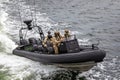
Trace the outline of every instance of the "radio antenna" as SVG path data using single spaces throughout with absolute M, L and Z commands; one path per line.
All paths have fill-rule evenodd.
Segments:
M 20 8 L 21 4 L 19 5 L 18 6 L 18 12 L 20 20 L 21 26 L 23 29 L 22 22 L 22 18 Z M 20 3 L 20 2 L 21 1 L 17 2 Z
M 34 0 L 34 21 L 35 25 L 37 25 L 36 22 L 37 21 L 36 18 L 36 0 Z

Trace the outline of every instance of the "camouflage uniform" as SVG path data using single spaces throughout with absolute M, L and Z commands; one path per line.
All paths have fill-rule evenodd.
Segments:
M 53 36 L 52 43 L 53 41 L 53 47 L 56 55 L 57 54 L 59 53 L 58 48 L 58 43 L 59 43 Z
M 65 38 L 69 38 L 70 36 L 69 30 L 65 30 L 64 32 L 64 36 Z
M 54 35 L 55 38 L 58 42 L 59 44 L 62 40 L 63 42 L 63 38 L 60 34 L 60 32 L 55 32 Z
M 49 46 L 46 44 L 49 43 L 51 44 L 51 40 L 52 36 L 50 31 L 48 31 L 48 35 L 47 36 L 44 40 L 43 42 L 43 46 L 45 47 Z
M 52 39 L 50 39 L 47 37 L 46 37 L 43 42 L 43 46 L 45 47 L 49 47 L 52 46 Z
M 54 34 L 53 43 L 54 45 L 53 46 L 56 53 L 59 53 L 58 48 L 58 47 L 63 40 L 63 36 L 62 36 L 59 34 L 61 33 L 56 31 Z
M 58 46 L 57 45 L 58 41 L 53 37 L 49 38 L 49 36 L 48 36 L 44 39 L 43 43 L 44 47 L 47 47 L 52 46 L 54 48 L 55 54 L 56 54 L 60 53 L 58 51 Z M 48 35 L 49 35 L 49 34 L 48 33 Z

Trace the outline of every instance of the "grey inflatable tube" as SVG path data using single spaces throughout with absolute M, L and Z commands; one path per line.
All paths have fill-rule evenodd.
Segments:
M 59 54 L 58 55 L 52 54 L 43 54 L 31 52 L 26 51 L 22 50 L 19 50 L 15 49 L 14 51 L 13 49 L 13 54 L 24 57 L 28 58 L 32 60 L 38 61 L 44 63 L 75 63 L 86 62 L 90 61 L 99 62 L 103 61 L 104 57 L 106 56 L 106 52 L 102 50 L 97 50 L 85 51 L 83 52 L 81 51 L 77 53 L 73 53 Z

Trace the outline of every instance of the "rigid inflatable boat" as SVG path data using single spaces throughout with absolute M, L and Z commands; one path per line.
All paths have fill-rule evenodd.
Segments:
M 92 67 L 97 63 L 103 61 L 104 57 L 106 56 L 106 52 L 104 50 L 100 50 L 95 44 L 92 44 L 90 47 L 86 46 L 79 45 L 79 44 L 76 37 L 74 36 L 61 42 L 58 48 L 59 52 L 59 54 L 55 54 L 54 51 L 55 50 L 51 47 L 46 47 L 48 48 L 43 47 L 42 42 L 44 39 L 45 38 L 42 30 L 40 26 L 37 26 L 31 25 L 31 22 L 33 21 L 29 20 L 28 21 L 24 21 L 24 23 L 28 26 L 25 28 L 21 28 L 19 32 L 20 39 L 19 44 L 17 48 L 13 50 L 13 54 L 24 57 L 28 58 L 32 60 L 42 62 L 40 63 L 50 64 L 54 64 L 58 66 L 63 67 L 76 68 L 76 66 L 80 68 L 82 65 L 82 68 L 86 68 L 84 67 L 87 66 L 90 68 Z M 27 39 L 23 38 L 23 31 L 26 30 L 33 30 L 33 28 L 37 28 L 40 37 L 38 38 L 33 38 L 35 37 L 29 38 Z

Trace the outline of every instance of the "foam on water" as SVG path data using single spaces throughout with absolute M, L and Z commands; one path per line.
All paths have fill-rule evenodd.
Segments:
M 8 35 L 6 35 L 6 33 L 8 31 L 8 27 L 5 27 L 5 26 L 9 26 L 7 24 L 5 24 L 5 21 L 7 20 L 7 16 L 8 16 L 7 13 L 4 12 L 2 9 L 0 10 L 0 16 L 1 18 L 0 18 L 0 26 L 1 28 L 0 28 L 0 42 L 1 44 L 0 44 L 0 47 L 2 50 L 3 51 L 3 49 L 4 49 L 4 50 L 6 53 L 11 53 L 11 50 L 13 50 L 16 46 L 15 43 L 8 37 Z M 0 6 L 0 9 L 2 5 Z M 4 48 L 2 49 L 2 48 Z M 1 52 L 1 51 L 0 52 Z
M 31 61 L 31 60 L 24 58 L 13 55 L 12 56 L 12 51 L 17 45 L 11 40 L 12 38 L 13 37 L 7 34 L 9 30 L 11 33 L 11 26 L 12 26 L 9 22 L 11 21 L 7 21 L 8 16 L 7 13 L 2 10 L 0 12 L 0 18 L 1 16 L 0 21 L 0 66 L 4 66 L 0 68 L 0 72 L 4 71 L 2 70 L 6 71 L 9 71 L 9 75 L 10 78 L 8 79 L 15 80 L 17 79 L 22 80 L 24 79 L 29 80 L 29 79 L 42 80 L 40 79 L 44 76 L 48 76 L 50 72 L 57 70 L 57 69 L 59 69 L 54 66 L 48 65 L 44 65 L 38 62 Z M 8 76 L 4 76 L 4 77 L 8 77 Z M 0 5 L 2 6 L 1 3 Z
M 25 78 L 29 77 L 30 76 L 34 76 L 30 78 L 32 79 L 41 80 L 39 79 L 45 76 L 48 76 L 50 72 L 57 70 L 56 69 L 56 67 L 49 65 L 44 65 L 40 63 L 29 60 L 25 58 L 17 57 L 13 55 L 1 55 L 0 58 L 1 58 L 1 62 L 0 65 L 4 65 L 5 68 L 6 66 L 9 70 L 9 74 L 10 73 L 12 79 L 14 80 L 18 79 L 23 80 Z
M 120 69 L 119 71 L 120 66 L 118 65 L 120 62 L 119 63 L 119 58 L 117 55 L 116 57 L 112 57 L 106 58 L 104 62 L 100 63 L 96 66 L 94 67 L 90 70 L 81 74 L 78 75 L 80 76 L 84 76 L 82 75 L 86 76 L 87 80 L 119 80 L 120 78 L 120 72 L 119 74 Z

